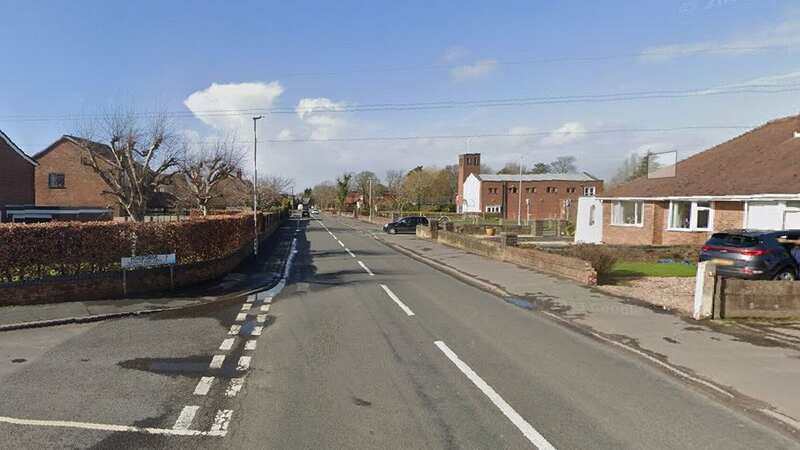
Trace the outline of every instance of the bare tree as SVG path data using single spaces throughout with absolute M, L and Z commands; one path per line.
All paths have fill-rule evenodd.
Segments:
M 266 209 L 280 204 L 287 192 L 294 184 L 294 180 L 290 178 L 277 175 L 268 175 L 259 178 L 257 194 L 258 204 L 259 209 Z
M 113 196 L 121 208 L 132 220 L 143 221 L 147 208 L 149 199 L 162 186 L 168 183 L 172 175 L 170 171 L 178 164 L 178 149 L 177 140 L 170 123 L 164 114 L 149 115 L 147 119 L 142 119 L 132 112 L 115 111 L 106 114 L 102 119 L 86 124 L 78 139 L 84 152 L 82 163 L 92 168 L 108 187 L 103 193 Z
M 344 173 L 341 177 L 336 179 L 336 188 L 337 198 L 339 205 L 340 211 L 344 209 L 345 203 L 350 190 L 351 184 L 352 174 L 348 173 Z
M 572 156 L 561 156 L 554 161 L 549 164 L 550 172 L 553 173 L 560 174 L 573 173 L 577 172 L 576 162 L 576 158 Z
M 219 137 L 210 141 L 196 143 L 184 141 L 183 153 L 178 165 L 179 171 L 186 183 L 187 194 L 192 204 L 200 209 L 205 217 L 208 213 L 208 207 L 211 200 L 223 195 L 218 188 L 224 180 L 234 177 L 240 172 L 244 153 L 236 143 L 234 134 L 227 137 Z

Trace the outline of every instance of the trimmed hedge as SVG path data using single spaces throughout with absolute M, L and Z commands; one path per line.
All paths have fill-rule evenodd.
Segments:
M 222 258 L 234 253 L 253 240 L 253 217 L 249 215 L 211 216 L 183 221 L 135 223 L 131 222 L 57 222 L 38 224 L 0 224 L 0 283 L 18 282 L 58 276 L 79 276 L 83 273 L 92 273 L 119 270 L 121 258 L 127 256 L 176 252 L 177 264 L 194 263 Z M 279 214 L 259 215 L 259 230 L 264 231 L 266 224 L 279 220 Z

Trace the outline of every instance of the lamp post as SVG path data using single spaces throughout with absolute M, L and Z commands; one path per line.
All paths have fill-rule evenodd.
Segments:
M 526 226 L 529 225 L 530 225 L 530 198 L 526 198 L 526 206 L 527 210 L 526 215 Z
M 521 220 L 522 184 L 522 179 L 523 171 L 522 167 L 523 159 L 524 158 L 520 157 L 519 168 L 519 176 L 518 199 L 518 207 L 517 212 L 518 226 L 522 225 L 521 224 Z
M 253 207 L 254 229 L 254 239 L 253 243 L 254 255 L 258 256 L 258 234 L 257 211 L 257 121 L 263 118 L 263 116 L 252 116 L 253 123 L 254 139 L 254 152 L 253 165 L 254 169 L 253 182 Z

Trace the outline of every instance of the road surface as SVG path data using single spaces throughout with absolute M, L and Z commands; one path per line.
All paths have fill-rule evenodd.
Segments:
M 343 220 L 326 217 L 321 220 L 291 221 L 281 232 L 279 251 L 292 252 L 285 281 L 267 291 L 220 304 L 160 315 L 0 333 L 0 448 L 173 448 L 202 449 L 481 448 L 634 449 L 689 448 L 750 449 L 797 448 L 799 443 L 781 432 L 715 400 L 644 361 L 563 326 L 533 311 L 526 311 L 398 253 Z

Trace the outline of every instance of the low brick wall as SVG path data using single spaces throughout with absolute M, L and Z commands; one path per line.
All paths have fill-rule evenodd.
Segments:
M 465 250 L 472 253 L 516 264 L 542 272 L 556 275 L 571 279 L 587 285 L 597 285 L 597 274 L 589 262 L 581 259 L 563 256 L 541 251 L 501 245 L 497 243 L 463 234 L 438 230 L 438 242 Z M 418 236 L 419 230 L 423 227 L 418 227 Z
M 727 319 L 740 318 L 793 318 L 800 317 L 800 282 L 792 281 L 752 281 L 727 278 L 729 279 L 719 279 L 717 284 L 718 298 L 716 304 L 720 307 L 719 316 Z
M 121 271 L 110 271 L 93 274 L 87 274 L 77 277 L 57 277 L 19 283 L 0 283 L 0 306 L 99 300 L 120 298 L 124 297 Z M 206 261 L 178 265 L 174 266 L 174 287 L 180 288 L 219 278 L 232 271 L 252 254 L 252 242 L 232 254 L 222 258 Z M 128 271 L 126 274 L 127 296 L 168 289 L 171 287 L 170 271 L 168 267 Z M 266 225 L 260 237 L 262 241 L 268 239 L 281 225 L 282 221 L 275 221 Z

